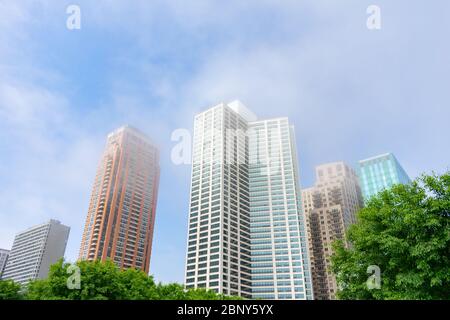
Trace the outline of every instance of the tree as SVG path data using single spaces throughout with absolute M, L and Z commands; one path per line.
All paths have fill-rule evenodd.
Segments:
M 239 297 L 227 296 L 221 294 L 217 294 L 215 291 L 206 289 L 190 289 L 186 290 L 183 285 L 175 283 L 165 285 L 161 283 L 157 285 L 158 299 L 163 300 L 233 300 L 240 299 Z
M 87 261 L 80 261 L 75 264 L 79 268 L 80 284 L 79 290 L 69 285 L 72 277 L 75 273 L 68 268 L 72 265 L 61 260 L 59 262 L 51 266 L 48 278 L 44 280 L 35 280 L 28 285 L 27 298 L 34 300 L 84 300 L 132 300 L 153 299 L 157 297 L 155 288 L 155 284 L 152 277 L 139 270 L 133 269 L 120 270 L 113 262 L 109 261 L 105 262 L 95 261 L 91 262 Z
M 357 223 L 351 226 L 345 235 L 351 246 L 346 247 L 343 241 L 336 241 L 333 246 L 334 253 L 331 258 L 332 268 L 340 289 L 336 295 L 340 299 L 450 299 L 450 172 L 442 175 L 424 175 L 408 185 L 397 185 L 388 190 L 383 191 L 369 200 L 366 207 L 359 211 Z M 374 265 L 381 269 L 381 285 L 379 289 L 369 288 L 366 283 L 370 274 L 367 273 L 367 268 Z
M 18 284 L 11 280 L 0 280 L 0 300 L 19 300 L 23 298 L 21 291 L 20 293 L 21 288 L 20 284 Z
M 104 262 L 96 261 L 82 261 L 75 263 L 78 268 L 74 268 L 71 264 L 60 260 L 59 262 L 51 266 L 48 278 L 43 280 L 37 280 L 33 281 L 28 285 L 27 292 L 27 298 L 31 300 L 203 300 L 236 299 L 236 297 L 228 297 L 218 294 L 213 291 L 202 289 L 185 290 L 182 285 L 174 283 L 166 285 L 162 284 L 155 284 L 153 277 L 148 275 L 142 271 L 134 269 L 121 270 L 111 261 Z M 79 288 L 73 286 L 78 283 L 73 277 L 79 275 Z M 79 273 L 73 270 L 79 270 Z
M 203 289 L 199 288 L 201 289 L 190 289 L 186 291 L 186 294 L 185 299 L 188 300 L 242 300 L 242 298 L 234 296 L 228 296 L 221 294 L 217 294 L 214 290 Z

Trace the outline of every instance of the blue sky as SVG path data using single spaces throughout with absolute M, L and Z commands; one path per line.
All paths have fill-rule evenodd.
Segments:
M 194 114 L 218 103 L 239 99 L 261 117 L 288 116 L 296 128 L 302 186 L 312 186 L 314 166 L 325 162 L 343 160 L 353 165 L 360 159 L 386 152 L 394 152 L 411 177 L 434 170 L 441 173 L 450 167 L 450 81 L 449 2 L 442 0 L 431 5 L 426 1 L 383 1 L 379 0 L 311 1 L 283 0 L 226 1 L 200 0 L 102 1 L 0 0 L 0 248 L 10 248 L 16 232 L 51 218 L 57 218 L 72 228 L 66 253 L 67 258 L 72 261 L 76 259 L 96 168 L 108 133 L 123 124 L 130 124 L 141 129 L 158 142 L 162 150 L 160 186 L 151 270 L 158 281 L 183 281 L 190 169 L 187 165 L 175 166 L 170 159 L 172 131 L 178 128 L 192 128 Z M 66 29 L 66 8 L 71 3 L 81 7 L 81 30 Z M 381 7 L 382 30 L 368 30 L 366 9 L 371 3 Z

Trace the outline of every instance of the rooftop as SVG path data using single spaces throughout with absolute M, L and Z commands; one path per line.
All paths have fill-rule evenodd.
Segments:
M 359 163 L 361 163 L 375 160 L 381 158 L 389 156 L 393 156 L 393 154 L 391 153 L 384 153 L 386 154 L 382 154 L 375 156 L 365 159 L 359 161 Z

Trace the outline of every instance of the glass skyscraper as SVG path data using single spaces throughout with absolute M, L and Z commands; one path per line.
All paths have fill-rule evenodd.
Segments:
M 249 124 L 249 155 L 250 159 L 249 172 L 250 211 L 251 255 L 252 283 L 252 297 L 256 299 L 312 299 L 310 264 L 307 253 L 307 242 L 306 223 L 301 209 L 300 194 L 296 149 L 294 131 L 287 118 L 280 118 L 253 122 Z
M 358 175 L 359 177 L 364 199 L 367 200 L 374 195 L 381 191 L 390 187 L 395 184 L 409 184 L 411 181 L 407 174 L 398 161 L 392 153 L 387 153 L 359 161 Z
M 293 130 L 286 118 L 258 121 L 255 115 L 239 102 L 223 103 L 197 115 L 194 124 L 193 158 L 186 266 L 186 288 L 208 288 L 220 293 L 248 298 L 283 299 L 312 299 L 311 282 L 304 217 L 301 210 L 298 180 L 297 160 Z

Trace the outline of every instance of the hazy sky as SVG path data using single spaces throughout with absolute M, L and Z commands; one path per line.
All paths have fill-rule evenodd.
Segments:
M 312 186 L 314 165 L 326 162 L 343 160 L 354 166 L 358 160 L 381 153 L 393 152 L 412 178 L 423 172 L 444 172 L 450 166 L 450 32 L 450 1 L 382 1 L 348 0 L 344 1 L 258 0 L 249 1 L 177 0 L 108 1 L 0 0 L 0 247 L 10 249 L 16 232 L 54 217 L 72 228 L 66 252 L 67 260 L 74 261 L 77 256 L 94 176 L 108 133 L 123 124 L 130 124 L 142 130 L 158 142 L 162 150 L 161 175 L 151 270 L 159 281 L 183 281 L 190 176 L 190 166 L 175 166 L 170 159 L 172 131 L 178 128 L 192 129 L 194 113 L 219 103 L 239 99 L 262 118 L 288 116 L 296 128 L 302 186 Z M 66 8 L 71 3 L 81 7 L 81 30 L 66 29 Z M 372 3 L 381 7 L 381 30 L 367 30 L 367 7 Z

